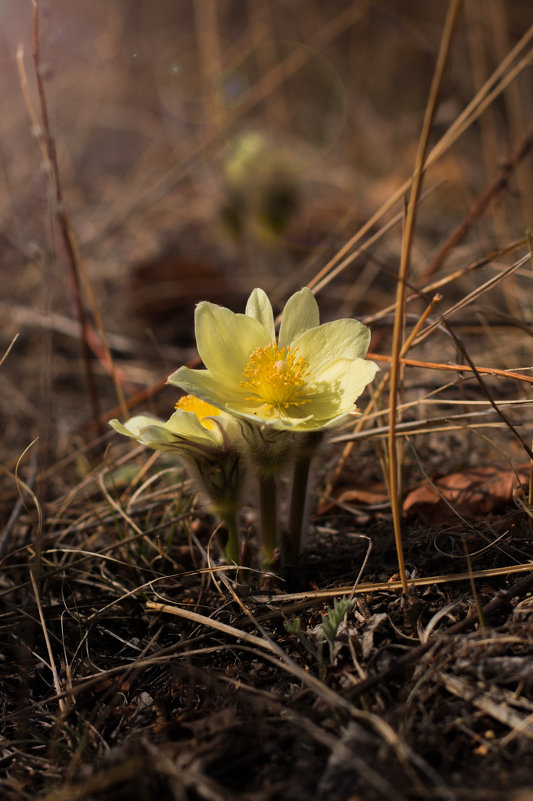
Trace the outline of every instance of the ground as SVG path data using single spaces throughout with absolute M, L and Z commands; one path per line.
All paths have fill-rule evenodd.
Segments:
M 397 305 L 398 271 L 410 221 L 406 208 L 431 85 L 449 6 L 410 0 L 370 3 L 276 0 L 260 6 L 240 0 L 85 4 L 39 2 L 32 60 L 32 8 L 9 0 L 1 8 L 2 118 L 0 212 L 4 298 L 0 301 L 1 523 L 0 789 L 7 801 L 281 800 L 356 801 L 439 799 L 529 801 L 533 798 L 531 387 L 531 146 L 531 13 L 528 2 L 463 2 L 456 21 L 428 143 L 427 164 L 410 250 L 406 306 Z M 179 395 L 165 377 L 182 364 L 198 365 L 193 324 L 194 305 L 205 298 L 240 312 L 255 285 L 265 288 L 278 314 L 288 295 L 308 283 L 316 292 L 323 320 L 354 316 L 372 327 L 370 351 L 381 372 L 359 400 L 360 420 L 329 434 L 315 458 L 302 553 L 285 571 L 231 568 L 221 557 L 223 536 L 176 455 L 146 450 L 111 431 L 109 418 L 147 412 L 167 419 Z M 398 503 L 407 592 L 402 587 L 390 491 L 389 406 L 397 402 Z M 260 525 L 253 481 L 238 514 L 250 554 L 260 550 Z M 388 385 L 396 315 L 403 324 L 404 359 L 393 394 Z M 327 641 L 327 622 L 338 612 L 336 634 Z

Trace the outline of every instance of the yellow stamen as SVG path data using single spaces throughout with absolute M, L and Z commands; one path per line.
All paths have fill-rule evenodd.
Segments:
M 192 395 L 186 395 L 179 399 L 175 406 L 176 409 L 180 409 L 189 412 L 193 412 L 198 418 L 202 426 L 208 430 L 214 430 L 216 426 L 215 422 L 208 418 L 222 414 L 220 410 L 214 406 Z
M 309 368 L 309 364 L 304 358 L 290 352 L 289 346 L 280 348 L 276 343 L 272 343 L 263 348 L 257 348 L 251 355 L 243 374 L 245 380 L 241 381 L 241 387 L 253 393 L 245 400 L 266 404 L 268 408 L 283 412 L 293 406 L 301 406 L 311 401 L 305 395 L 307 388 L 306 378 Z

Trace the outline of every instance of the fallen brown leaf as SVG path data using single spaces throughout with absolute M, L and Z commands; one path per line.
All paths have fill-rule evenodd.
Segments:
M 389 499 L 386 487 L 383 482 L 377 482 L 361 481 L 355 486 L 342 486 L 335 490 L 332 498 L 321 501 L 317 513 L 324 514 L 331 512 L 338 504 L 347 504 L 366 507 L 378 504 L 386 503 Z
M 529 464 L 518 466 L 514 471 L 495 467 L 482 467 L 425 481 L 408 492 L 403 503 L 403 514 L 418 513 L 426 520 L 442 521 L 443 518 L 449 519 L 455 516 L 453 510 L 466 517 L 480 517 L 511 503 L 514 491 L 518 485 L 517 476 L 521 484 L 529 479 Z

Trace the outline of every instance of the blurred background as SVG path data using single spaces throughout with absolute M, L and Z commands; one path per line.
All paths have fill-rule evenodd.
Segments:
M 209 299 L 240 311 L 254 285 L 269 291 L 278 312 L 289 293 L 309 282 L 410 176 L 448 4 L 421 0 L 350 1 L 290 0 L 112 0 L 93 2 L 39 1 L 40 62 L 65 203 L 126 395 L 149 386 L 194 356 L 193 310 L 198 299 Z M 35 110 L 41 115 L 32 59 L 32 3 L 0 0 L 0 234 L 2 287 L 0 331 L 2 354 L 18 332 L 18 339 L 0 371 L 0 410 L 4 424 L 4 458 L 29 444 L 46 417 L 60 452 L 91 417 L 80 357 L 80 333 L 70 271 L 56 221 L 56 205 L 39 147 L 40 131 L 31 123 L 16 57 L 19 49 Z M 414 283 L 526 135 L 532 117 L 531 42 L 519 55 L 530 59 L 476 121 L 427 172 L 412 258 Z M 431 141 L 435 144 L 533 23 L 530 0 L 466 0 L 454 39 Z M 402 197 L 367 233 L 377 239 L 318 293 L 324 319 L 351 315 L 374 321 L 372 349 L 390 353 L 390 317 L 378 313 L 394 301 L 400 250 Z M 533 218 L 532 167 L 530 155 L 510 174 L 509 183 L 441 264 L 439 277 L 523 236 Z M 530 319 L 529 278 L 514 274 L 513 282 L 484 302 L 483 310 Z M 92 354 L 102 412 L 117 403 L 112 384 L 102 361 Z M 446 303 L 466 295 L 494 272 L 470 274 L 446 290 Z M 493 365 L 508 367 L 509 343 L 497 328 L 489 351 Z M 166 390 L 152 408 L 160 413 L 172 406 L 173 392 Z M 438 359 L 457 357 L 448 343 Z

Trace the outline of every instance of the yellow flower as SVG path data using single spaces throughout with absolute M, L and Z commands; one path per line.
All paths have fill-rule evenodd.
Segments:
M 244 472 L 240 452 L 234 445 L 236 431 L 235 420 L 222 413 L 219 409 L 196 397 L 188 395 L 179 400 L 174 413 L 167 422 L 145 415 L 135 416 L 123 424 L 116 419 L 110 420 L 110 425 L 118 432 L 154 449 L 174 452 L 183 459 L 198 487 L 213 511 L 226 525 L 228 536 L 225 552 L 230 561 L 237 562 L 239 557 L 239 541 L 236 519 L 236 513 L 244 480 Z
M 185 454 L 204 451 L 211 448 L 218 449 L 224 446 L 222 419 L 218 425 L 214 418 L 221 418 L 221 410 L 191 395 L 187 395 L 179 400 L 176 406 L 177 411 L 165 422 L 147 415 L 135 416 L 123 424 L 115 418 L 109 423 L 117 432 L 135 439 L 142 444 L 158 450 L 173 451 L 181 451 Z
M 320 325 L 318 305 L 310 289 L 304 288 L 289 299 L 284 309 L 278 339 L 275 335 L 273 310 L 264 290 L 255 289 L 248 300 L 245 314 L 236 314 L 227 309 L 208 302 L 201 302 L 196 309 L 195 324 L 198 351 L 207 369 L 197 371 L 183 366 L 169 377 L 169 381 L 227 413 L 276 429 L 307 431 L 330 428 L 342 424 L 355 409 L 355 401 L 374 377 L 377 367 L 373 362 L 365 360 L 370 338 L 370 329 L 354 319 L 342 319 Z

